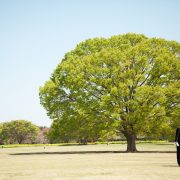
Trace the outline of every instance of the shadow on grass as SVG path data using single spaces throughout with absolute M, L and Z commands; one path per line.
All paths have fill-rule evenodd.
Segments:
M 129 153 L 131 152 L 123 151 L 72 151 L 56 152 L 48 152 L 45 151 L 41 152 L 35 152 L 19 153 L 12 153 L 8 155 L 49 155 L 47 154 L 51 155 L 62 154 L 62 155 L 67 154 L 97 154 L 112 153 Z M 176 153 L 176 151 L 138 151 L 136 152 L 132 152 L 135 153 Z
M 172 168 L 177 167 L 179 168 L 179 166 L 177 165 L 163 165 L 163 167 L 174 167 Z
M 169 145 L 172 146 L 174 144 L 168 143 L 170 144 L 166 143 L 167 144 L 159 143 L 155 143 L 155 145 L 160 145 L 164 146 L 167 145 L 165 146 Z

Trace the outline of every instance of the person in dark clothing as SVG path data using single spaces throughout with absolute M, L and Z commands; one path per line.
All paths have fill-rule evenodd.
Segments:
M 175 140 L 177 151 L 177 162 L 180 167 L 180 128 L 177 128 L 176 131 L 176 135 Z

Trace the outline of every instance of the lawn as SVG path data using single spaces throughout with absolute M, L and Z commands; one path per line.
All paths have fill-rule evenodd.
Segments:
M 30 179 L 44 180 L 55 179 L 93 179 L 103 179 L 107 180 L 110 179 L 114 180 L 119 179 L 141 179 L 145 180 L 146 179 L 179 180 L 180 174 L 180 167 L 178 167 L 176 162 L 175 145 L 171 143 L 156 144 L 148 143 L 141 143 L 136 146 L 142 152 L 136 153 L 122 153 L 126 148 L 126 144 L 112 144 L 108 145 L 102 144 L 98 145 L 74 146 L 46 146 L 44 150 L 44 146 L 34 147 L 0 148 L 0 180 L 11 179 L 19 179 L 23 180 Z M 146 152 L 151 150 L 151 153 Z

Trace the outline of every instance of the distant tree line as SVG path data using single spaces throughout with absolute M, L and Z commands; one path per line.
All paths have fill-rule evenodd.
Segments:
M 72 131 L 66 132 L 66 129 L 62 129 L 62 127 L 60 127 L 56 126 L 53 122 L 50 128 L 41 126 L 41 127 L 37 126 L 33 124 L 29 121 L 23 120 L 16 120 L 8 122 L 0 123 L 0 145 L 7 144 L 36 144 L 59 143 L 68 143 L 75 142 L 81 144 L 86 144 L 90 142 L 105 141 L 113 141 L 126 140 L 126 138 L 121 134 L 112 131 L 99 133 L 97 129 L 92 130 L 94 131 L 89 131 L 85 128 L 78 129 L 72 133 Z M 175 123 L 170 126 L 165 125 L 161 127 L 161 130 L 159 130 L 154 133 L 146 135 L 138 136 L 137 139 L 142 140 L 163 140 L 174 141 L 174 136 L 176 127 L 180 125 L 178 120 L 173 122 Z
M 73 132 L 72 133 L 69 129 L 69 133 L 66 133 L 66 129 L 64 130 L 63 131 L 62 127 L 54 126 L 54 123 L 53 123 L 47 134 L 47 138 L 50 144 L 51 143 L 68 143 L 75 142 L 81 144 L 86 144 L 90 142 L 100 142 L 119 141 L 126 141 L 126 137 L 122 134 L 115 132 L 110 131 L 109 133 L 106 132 L 98 133 L 96 129 L 93 130 L 95 131 L 91 131 L 91 132 L 84 128 L 79 129 L 75 130 L 75 128 Z M 150 133 L 146 135 L 141 135 L 137 136 L 137 140 L 156 140 L 163 140 L 167 141 L 172 142 L 174 141 L 175 131 L 176 131 L 176 127 L 180 126 L 180 122 L 176 121 L 171 125 L 164 125 L 160 128 L 162 129 L 155 129 L 153 133 Z
M 48 133 L 49 128 L 43 127 L 39 127 L 33 124 L 29 121 L 25 120 L 16 120 L 8 122 L 0 123 L 0 144 L 24 144 L 43 143 L 48 143 L 48 139 L 46 137 L 47 131 Z

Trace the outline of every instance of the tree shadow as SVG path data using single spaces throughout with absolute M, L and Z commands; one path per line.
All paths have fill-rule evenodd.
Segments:
M 135 152 L 119 151 L 68 151 L 54 152 L 50 152 L 45 151 L 41 152 L 33 152 L 17 153 L 12 153 L 8 155 L 51 155 L 55 154 L 53 155 L 61 154 L 59 155 L 70 154 L 97 154 L 112 153 L 132 153 L 130 154 L 136 153 L 134 154 L 139 153 L 177 153 L 174 151 L 139 151 Z
M 163 167 L 174 167 L 172 168 L 176 167 L 180 167 L 180 166 L 176 165 L 163 165 Z

